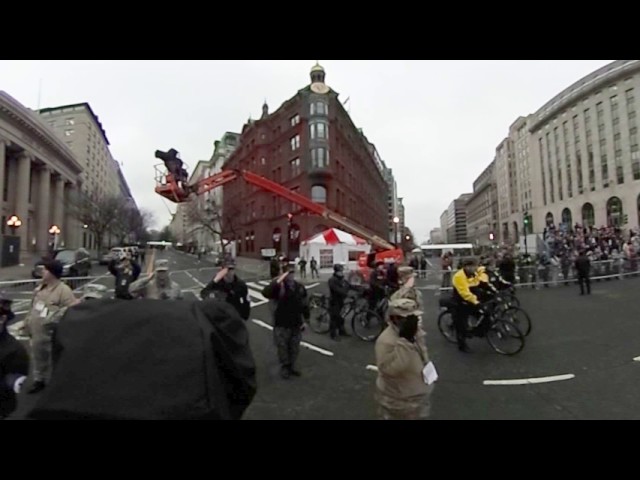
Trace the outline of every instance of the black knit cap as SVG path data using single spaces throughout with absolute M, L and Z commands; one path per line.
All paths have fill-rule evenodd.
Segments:
M 59 280 L 62 276 L 63 271 L 63 267 L 62 263 L 56 260 L 50 260 L 45 262 L 43 266 L 47 270 Z

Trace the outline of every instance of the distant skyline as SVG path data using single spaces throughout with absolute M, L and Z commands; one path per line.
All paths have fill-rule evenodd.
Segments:
M 327 73 L 326 81 L 347 105 L 354 122 L 375 145 L 388 167 L 393 169 L 400 197 L 404 198 L 407 226 L 412 229 L 418 243 L 428 240 L 431 229 L 439 227 L 439 216 L 459 194 L 472 192 L 472 182 L 494 158 L 495 148 L 507 135 L 509 126 L 519 117 L 533 113 L 565 88 L 613 60 L 485 61 L 367 61 L 319 60 Z M 249 118 L 259 119 L 265 97 L 271 112 L 309 83 L 309 71 L 316 60 L 266 61 L 244 61 L 0 61 L 0 88 L 28 107 L 34 109 L 88 102 L 101 121 L 111 143 L 111 152 L 115 159 L 124 164 L 122 168 L 138 206 L 154 212 L 158 229 L 168 224 L 175 207 L 154 193 L 154 150 L 176 148 L 185 162 L 193 169 L 199 160 L 209 160 L 213 151 L 213 143 L 227 131 L 238 132 Z

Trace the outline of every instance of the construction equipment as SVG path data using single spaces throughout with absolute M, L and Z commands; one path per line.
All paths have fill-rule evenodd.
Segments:
M 211 190 L 241 178 L 248 183 L 283 198 L 296 204 L 308 211 L 329 220 L 353 234 L 358 236 L 370 242 L 377 251 L 374 257 L 365 255 L 359 261 L 360 268 L 367 271 L 370 264 L 378 261 L 402 263 L 403 259 L 403 252 L 394 245 L 365 228 L 341 215 L 334 212 L 322 205 L 314 202 L 310 199 L 258 174 L 244 170 L 226 170 L 202 179 L 191 185 L 186 185 L 182 182 L 177 180 L 174 173 L 162 170 L 156 165 L 156 192 L 168 200 L 177 203 L 188 202 L 191 195 L 199 196 Z M 156 158 L 162 158 L 167 155 L 163 152 L 156 152 Z

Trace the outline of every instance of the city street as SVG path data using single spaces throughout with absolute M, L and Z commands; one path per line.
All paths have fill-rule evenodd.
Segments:
M 636 323 L 640 313 L 640 303 L 633 301 L 640 283 L 638 279 L 593 283 L 593 296 L 580 297 L 577 286 L 537 290 L 523 288 L 518 294 L 533 323 L 533 330 L 523 351 L 515 357 L 506 357 L 493 353 L 485 339 L 470 340 L 471 354 L 460 353 L 455 346 L 446 342 L 437 329 L 438 293 L 435 277 L 417 281 L 425 299 L 425 322 L 429 350 L 440 376 L 432 400 L 432 418 L 437 420 L 454 419 L 638 419 L 637 398 L 640 393 L 640 362 L 640 331 Z M 252 348 L 258 370 L 258 392 L 244 419 L 375 419 L 374 387 L 376 376 L 374 346 L 352 337 L 336 342 L 307 330 L 304 335 L 299 362 L 303 377 L 286 381 L 281 379 L 270 327 L 269 307 L 259 292 L 269 279 L 256 277 L 262 267 L 257 262 L 240 274 L 248 281 L 253 306 L 251 318 L 247 323 Z M 185 291 L 185 299 L 194 301 L 201 286 L 212 277 L 216 269 L 198 262 L 195 257 L 174 251 L 161 254 L 171 261 L 172 277 Z M 21 395 L 21 408 L 14 417 L 21 418 L 34 402 L 34 396 Z M 309 283 L 306 287 L 313 292 L 327 292 L 326 283 Z M 111 286 L 113 280 L 106 276 L 101 282 Z M 532 381 L 545 383 L 525 384 Z

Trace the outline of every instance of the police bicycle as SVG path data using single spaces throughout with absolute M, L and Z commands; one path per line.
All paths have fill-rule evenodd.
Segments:
M 346 322 L 351 321 L 352 332 L 360 339 L 367 342 L 374 342 L 382 332 L 386 326 L 382 314 L 381 316 L 377 307 L 376 311 L 369 309 L 368 300 L 364 294 L 365 289 L 358 287 L 351 289 L 345 299 L 340 315 Z M 310 311 L 309 326 L 315 332 L 321 334 L 326 334 L 330 329 L 330 316 L 329 299 L 327 295 L 319 294 L 314 294 L 309 301 Z M 384 307 L 382 300 L 377 306 Z
M 481 313 L 479 317 L 469 316 L 467 327 L 467 336 L 471 337 L 486 338 L 490 346 L 496 353 L 509 356 L 516 355 L 525 347 L 525 336 L 519 327 L 505 315 L 500 306 L 501 301 L 498 296 L 481 305 Z M 438 318 L 438 328 L 447 341 L 451 343 L 457 343 L 457 337 L 453 317 L 455 310 L 458 306 L 453 299 L 440 299 L 440 306 L 442 310 Z

